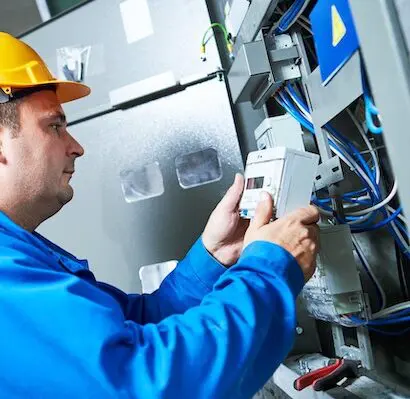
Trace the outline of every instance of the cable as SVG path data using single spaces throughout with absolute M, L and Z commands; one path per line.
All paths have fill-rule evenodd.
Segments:
M 401 208 L 398 208 L 394 213 L 389 215 L 388 217 L 377 223 L 373 225 L 369 226 L 363 226 L 354 230 L 355 233 L 358 233 L 371 231 L 379 229 L 386 226 L 387 225 L 393 221 L 401 211 Z
M 398 218 L 402 220 L 406 225 L 407 223 L 406 218 L 402 215 L 398 215 Z M 395 209 L 392 207 L 388 205 L 387 208 L 390 212 L 395 212 Z
M 368 85 L 366 73 L 363 60 L 361 58 L 361 67 L 360 65 L 361 73 L 361 77 L 363 90 L 363 94 L 365 106 L 365 115 L 366 123 L 370 132 L 374 134 L 382 134 L 383 130 L 382 126 L 375 126 L 373 119 L 375 117 L 379 117 L 379 112 L 377 108 L 374 104 L 370 94 L 370 90 Z
M 353 158 L 347 153 L 334 143 L 332 139 L 329 139 L 329 141 L 332 151 L 337 155 L 349 166 L 351 170 L 356 171 L 359 176 L 366 184 L 369 187 L 373 190 L 375 190 L 375 187 L 371 180 L 368 177 L 368 176 Z M 291 97 L 299 108 L 304 110 L 304 116 L 308 111 L 307 106 L 304 104 L 293 89 L 292 87 L 286 87 L 288 88 L 287 92 L 291 94 Z M 315 134 L 310 113 L 308 115 L 307 122 L 309 122 L 309 126 L 307 126 L 301 122 L 297 115 L 297 112 L 292 112 L 288 110 L 293 116 L 313 134 Z M 286 99 L 283 95 L 283 93 L 279 92 L 279 96 L 287 103 L 288 107 L 292 108 L 292 106 Z
M 356 172 L 369 191 L 371 198 L 375 200 L 376 204 L 372 207 L 360 211 L 364 216 L 367 212 L 372 215 L 379 207 L 385 218 L 389 217 L 388 211 L 384 209 L 385 204 L 381 198 L 380 189 L 374 180 L 376 176 L 370 170 L 366 162 L 357 149 L 342 136 L 329 126 L 328 127 L 331 137 L 328 136 L 329 144 L 333 152 L 341 158 L 352 170 Z M 308 115 L 309 110 L 290 85 L 288 85 L 288 91 L 278 92 L 279 96 L 275 97 L 280 104 L 300 123 L 313 134 L 315 134 L 310 114 Z M 401 234 L 393 220 L 388 226 L 389 231 L 399 246 L 401 251 L 410 259 L 410 249 L 406 241 Z M 319 209 L 323 214 L 333 217 L 337 217 L 331 207 L 328 211 L 319 205 Z M 292 96 L 291 98 L 300 110 L 299 112 L 284 95 L 290 92 Z M 352 215 L 352 217 L 361 217 L 353 212 L 346 212 L 347 215 Z M 355 224 L 359 225 L 364 221 L 357 218 Z M 392 195 L 397 188 L 393 187 L 392 191 L 388 197 Z M 340 142 L 339 147 L 333 140 Z M 353 155 L 348 154 L 351 149 Z M 353 157 L 357 158 L 357 163 Z M 348 223 L 353 225 L 353 222 Z
M 289 29 L 293 24 L 297 22 L 309 4 L 310 0 L 305 0 L 304 4 L 302 6 L 297 13 L 291 22 L 288 24 L 286 29 Z M 312 33 L 312 29 L 311 31 L 309 28 L 306 30 L 310 30 L 311 34 Z
M 387 204 L 393 199 L 397 192 L 397 182 L 395 181 L 393 188 L 389 195 L 383 200 L 371 207 L 361 210 L 353 212 L 345 213 L 352 216 L 360 216 L 384 207 Z M 301 100 L 297 95 L 295 91 L 292 86 L 288 85 L 285 90 L 289 94 L 296 105 L 298 105 L 304 114 L 305 116 L 308 111 L 307 107 Z M 360 173 L 364 179 L 373 190 L 376 191 L 376 187 L 368 178 L 368 174 Z M 357 165 L 354 160 L 350 159 L 350 162 L 346 162 L 352 166 Z M 333 136 L 336 132 L 331 127 Z M 339 141 L 341 138 L 340 134 L 337 134 Z M 380 177 L 380 170 L 378 173 Z
M 377 157 L 376 152 L 370 142 L 364 130 L 355 116 L 351 110 L 347 108 L 347 113 L 351 119 L 358 131 L 367 147 L 372 158 L 373 164 L 375 168 L 375 180 L 378 185 L 380 181 L 380 175 L 381 175 Z
M 223 25 L 219 23 L 212 23 L 205 32 L 202 39 L 200 51 L 201 53 L 201 59 L 202 61 L 206 61 L 206 45 L 208 42 L 210 38 L 207 39 L 207 35 L 209 31 L 215 29 L 213 28 L 217 28 L 221 30 L 224 36 L 226 46 L 230 57 L 232 58 L 233 56 L 233 44 L 231 43 L 229 34 L 224 25 Z
M 392 189 L 388 196 L 385 199 L 373 206 L 365 209 L 349 213 L 350 215 L 355 216 L 360 216 L 379 209 L 383 207 L 389 203 L 395 196 L 397 194 L 398 184 L 397 186 L 397 181 L 395 181 Z
M 410 309 L 410 301 L 406 301 L 392 306 L 375 313 L 372 315 L 372 319 L 377 319 L 382 318 L 391 314 L 397 312 L 407 309 Z
M 410 327 L 403 329 L 405 330 L 393 331 L 385 331 L 371 327 L 370 325 L 368 328 L 371 331 L 376 332 L 382 335 L 393 336 L 398 336 L 406 334 L 409 332 L 410 332 Z
M 286 31 L 295 23 L 306 8 L 310 1 L 311 0 L 295 0 L 291 6 L 282 16 L 274 28 L 274 33 L 283 33 Z
M 305 17 L 302 14 L 296 22 L 297 23 L 303 28 L 311 34 L 313 34 L 313 32 L 310 25 L 310 21 Z M 284 13 L 278 6 L 277 9 L 276 13 L 280 14 L 278 15 L 283 15 Z

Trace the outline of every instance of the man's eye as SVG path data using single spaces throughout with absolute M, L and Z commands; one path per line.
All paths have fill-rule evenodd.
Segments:
M 51 123 L 50 128 L 53 130 L 58 133 L 60 133 L 62 126 L 59 124 L 52 124 Z

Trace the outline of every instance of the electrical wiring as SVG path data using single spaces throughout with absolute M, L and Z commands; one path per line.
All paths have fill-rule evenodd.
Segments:
M 402 330 L 396 331 L 385 331 L 371 327 L 370 325 L 368 328 L 371 332 L 372 331 L 376 332 L 382 335 L 391 336 L 399 336 L 407 334 L 409 331 L 410 333 L 410 327 L 406 328 Z
M 202 39 L 201 44 L 201 57 L 202 61 L 206 61 L 206 46 L 209 41 L 210 37 L 208 38 L 207 39 L 208 32 L 212 30 L 212 32 L 214 28 L 217 28 L 221 30 L 224 36 L 225 44 L 227 48 L 230 57 L 232 58 L 233 56 L 233 45 L 230 39 L 229 33 L 228 32 L 224 25 L 220 23 L 212 23 L 205 32 Z
M 354 216 L 360 216 L 379 209 L 383 207 L 389 203 L 395 196 L 397 193 L 398 188 L 397 181 L 395 181 L 392 189 L 388 196 L 383 200 L 373 206 L 370 207 L 362 210 L 351 212 L 350 211 L 349 215 Z
M 402 210 L 399 207 L 395 212 L 391 214 L 386 218 L 379 222 L 375 224 L 367 226 L 362 226 L 361 228 L 355 229 L 354 233 L 366 232 L 376 230 L 386 226 L 388 224 L 392 222 Z
M 309 4 L 310 2 L 310 0 L 305 0 L 305 1 L 298 11 L 294 17 L 288 24 L 286 28 L 286 30 L 290 28 L 293 24 L 297 22 Z M 312 33 L 311 29 L 308 28 L 308 30 Z
M 299 18 L 309 4 L 310 0 L 295 0 L 293 4 L 290 7 L 282 16 L 276 24 L 273 29 L 275 33 L 283 33 L 289 29 Z
M 350 169 L 356 172 L 359 176 L 366 184 L 369 188 L 370 186 L 372 190 L 376 189 L 374 185 L 371 180 L 368 176 L 353 158 L 348 153 L 344 151 L 338 146 L 333 142 L 334 136 L 329 141 L 332 151 L 337 155 L 348 165 Z M 310 113 L 309 113 L 306 105 L 302 103 L 301 99 L 297 95 L 292 87 L 287 86 L 287 93 L 290 93 L 290 96 L 294 102 L 298 107 L 304 115 L 308 115 L 306 119 L 309 123 L 309 127 L 305 126 L 314 135 L 314 130 Z M 292 114 L 300 123 L 300 118 L 297 117 L 297 112 L 293 112 Z M 280 91 L 279 96 L 286 102 L 282 93 Z M 291 109 L 292 107 L 288 100 L 287 104 Z M 335 139 L 339 141 L 340 138 Z
M 361 60 L 361 76 L 363 91 L 363 95 L 365 106 L 365 118 L 367 126 L 370 132 L 374 134 L 379 134 L 383 133 L 383 129 L 381 125 L 380 126 L 376 126 L 373 119 L 376 117 L 380 120 L 379 116 L 379 112 L 377 108 L 374 104 L 370 94 L 370 91 L 367 79 L 363 60 Z
M 407 222 L 406 218 L 402 215 L 398 215 L 398 218 L 402 220 L 406 225 L 407 223 Z M 395 212 L 395 209 L 392 207 L 388 205 L 387 208 L 390 212 Z
M 325 127 L 333 137 L 337 141 L 343 146 L 347 146 L 353 153 L 367 174 L 372 174 L 366 162 L 362 156 L 356 148 L 350 143 L 339 133 L 328 124 L 326 124 Z M 308 114 L 307 120 L 312 121 L 311 116 L 306 104 L 304 104 L 302 99 L 298 95 L 295 90 L 291 85 L 286 85 L 285 91 L 287 92 L 299 109 L 303 109 L 304 115 Z M 375 189 L 374 185 L 372 188 Z
M 366 208 L 356 211 L 346 211 L 346 220 L 351 226 L 352 232 L 365 232 L 386 226 L 404 254 L 408 257 L 410 256 L 410 249 L 400 230 L 405 230 L 398 220 L 399 217 L 403 218 L 400 206 L 396 209 L 387 206 L 397 193 L 397 183 L 396 180 L 389 194 L 383 200 L 379 186 L 381 174 L 377 156 L 363 129 L 358 129 L 369 151 L 373 165 L 372 170 L 354 145 L 336 131 L 330 126 L 325 126 L 329 134 L 328 138 L 330 147 L 361 179 L 365 184 L 365 188 L 344 196 L 345 205 L 354 201 L 362 201 L 358 205 L 364 205 L 363 200 L 367 201 Z M 369 320 L 364 320 L 353 316 L 344 318 L 345 322 L 353 327 L 365 326 L 370 330 L 382 334 L 396 336 L 409 332 L 410 328 L 391 331 L 382 329 L 410 321 L 410 303 L 386 309 L 386 295 L 380 283 L 371 268 L 366 258 L 358 245 L 355 245 L 356 252 L 362 264 L 375 286 L 378 294 L 380 310 Z M 315 134 L 311 116 L 306 104 L 301 100 L 293 88 L 289 85 L 276 96 L 278 103 L 308 130 L 313 134 Z M 338 218 L 335 212 L 327 205 L 330 199 L 322 199 L 314 198 L 313 200 L 327 215 Z M 376 223 L 369 223 L 379 211 L 383 214 L 383 219 Z M 360 125 L 351 113 L 353 123 Z M 374 320 L 379 315 L 379 322 Z
M 382 200 L 380 190 L 375 181 L 376 175 L 369 168 L 366 162 L 358 150 L 342 136 L 329 126 L 328 127 L 330 135 L 328 138 L 330 147 L 334 153 L 340 157 L 359 177 L 362 181 L 367 189 L 369 194 L 375 203 L 372 207 L 361 210 L 359 214 L 349 211 L 346 212 L 347 218 L 351 217 L 359 219 L 347 221 L 355 227 L 352 231 L 365 232 L 365 229 L 360 230 L 361 225 L 364 220 L 359 218 L 364 215 L 369 214 L 374 216 L 374 212 L 380 209 L 385 218 L 389 218 L 390 215 L 384 207 L 394 197 L 397 186 L 393 187 L 392 191 L 385 200 Z M 281 91 L 275 98 L 284 108 L 288 112 L 308 130 L 315 135 L 310 115 L 308 117 L 309 110 L 290 85 L 287 86 L 288 90 Z M 403 237 L 393 219 L 386 225 L 402 252 L 410 259 L 410 249 L 406 241 Z M 337 217 L 332 209 L 327 210 L 319 204 L 319 209 L 321 213 L 331 217 Z M 299 110 L 290 102 L 294 101 Z M 291 94 L 288 99 L 285 95 Z
M 376 152 L 373 148 L 363 128 L 351 110 L 347 108 L 347 113 L 351 119 L 358 131 L 367 147 L 372 158 L 373 164 L 375 168 L 375 178 L 376 184 L 380 184 L 380 176 L 381 174 Z
M 357 211 L 350 212 L 345 214 L 353 216 L 361 216 L 374 211 L 383 207 L 389 203 L 394 197 L 397 193 L 397 182 L 395 182 L 393 187 L 389 195 L 385 199 L 374 205 L 368 208 Z M 307 115 L 308 111 L 307 107 L 301 100 L 297 95 L 295 91 L 292 86 L 288 85 L 285 90 L 290 96 L 294 102 L 299 108 L 304 115 Z M 358 171 L 362 177 L 372 189 L 375 193 L 377 190 L 375 184 L 372 183 L 368 177 L 370 170 L 367 171 L 368 173 L 361 172 L 362 168 L 358 168 L 356 161 L 351 158 L 348 160 L 351 162 L 345 162 L 354 170 Z M 380 178 L 380 171 L 378 167 L 375 178 Z M 340 134 L 337 134 L 337 140 L 343 142 L 341 138 Z M 330 129 L 333 136 L 337 133 L 331 127 Z M 369 149 L 371 149 L 371 145 L 368 141 Z M 312 121 L 310 114 L 308 120 Z M 362 165 L 366 162 L 362 161 Z M 359 152 L 356 149 L 355 152 Z M 376 159 L 375 166 L 377 163 Z
M 307 31 L 311 34 L 313 34 L 313 32 L 310 26 L 310 21 L 302 15 L 300 15 L 299 19 L 296 20 L 297 25 L 298 24 Z M 276 12 L 277 13 L 280 15 L 283 15 L 284 13 L 278 6 Z M 303 20 L 301 19 L 304 18 Z
M 410 301 L 406 301 L 389 307 L 377 312 L 372 315 L 372 319 L 378 319 L 403 310 L 408 309 L 410 310 Z

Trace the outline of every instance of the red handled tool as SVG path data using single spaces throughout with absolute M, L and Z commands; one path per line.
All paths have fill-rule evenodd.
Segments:
M 316 391 L 324 391 L 336 387 L 339 382 L 344 378 L 351 378 L 359 376 L 360 362 L 347 359 L 338 359 L 330 361 L 333 362 L 327 366 L 321 368 L 310 372 L 296 379 L 294 383 L 294 388 L 299 391 L 300 391 L 310 386 Z

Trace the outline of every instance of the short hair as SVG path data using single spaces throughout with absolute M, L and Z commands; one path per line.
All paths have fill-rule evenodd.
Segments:
M 9 128 L 14 138 L 17 136 L 20 129 L 20 118 L 19 105 L 23 100 L 22 98 L 0 104 L 0 126 L 3 127 Z
M 17 137 L 20 129 L 20 118 L 19 105 L 24 101 L 24 97 L 39 91 L 46 90 L 51 90 L 56 92 L 56 85 L 44 85 L 36 87 L 20 90 L 16 92 L 15 96 L 12 100 L 5 103 L 0 103 L 0 127 L 5 127 L 9 128 L 11 132 L 13 137 Z

